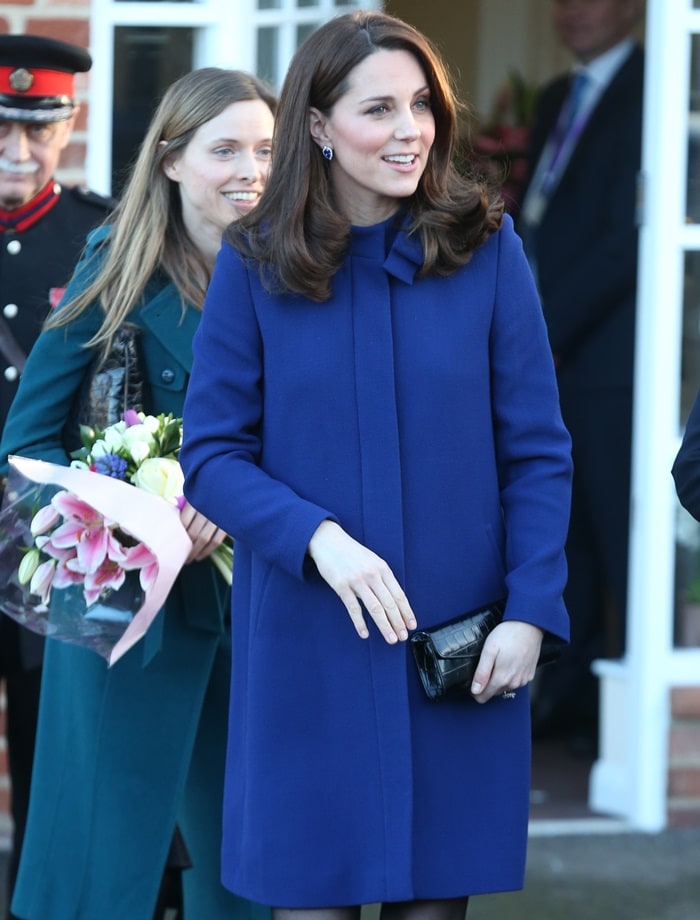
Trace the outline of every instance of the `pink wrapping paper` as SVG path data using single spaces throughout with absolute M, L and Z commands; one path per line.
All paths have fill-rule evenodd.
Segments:
M 148 547 L 158 560 L 158 571 L 154 582 L 145 593 L 145 599 L 111 649 L 96 649 L 112 665 L 142 637 L 163 605 L 173 584 L 193 545 L 180 521 L 178 509 L 163 499 L 122 481 L 90 471 L 12 455 L 9 460 L 11 470 L 9 480 L 11 485 L 14 470 L 27 480 L 42 486 L 55 486 L 75 494 L 105 517 L 117 522 L 121 529 Z M 84 604 L 82 610 L 76 610 L 76 637 L 65 640 L 96 647 L 80 640 L 80 622 L 86 611 Z M 12 509 L 5 506 L 11 496 L 6 496 L 1 517 L 5 518 Z M 3 608 L 8 615 L 14 616 L 4 603 Z M 44 631 L 26 623 L 37 632 Z M 44 634 L 52 635 L 48 629 Z

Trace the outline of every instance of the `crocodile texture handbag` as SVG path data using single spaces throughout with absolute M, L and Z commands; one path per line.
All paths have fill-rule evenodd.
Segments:
M 505 599 L 500 599 L 433 628 L 417 631 L 410 637 L 410 645 L 424 691 L 430 700 L 436 701 L 446 697 L 464 696 L 469 695 L 472 681 L 487 636 L 502 620 L 505 607 Z M 562 641 L 545 633 L 537 666 L 554 661 L 559 657 Z
M 127 409 L 144 411 L 144 387 L 139 345 L 141 327 L 134 323 L 123 323 L 116 332 L 107 355 L 97 355 L 89 367 L 82 385 L 77 394 L 63 430 L 63 444 L 69 454 L 82 446 L 80 431 L 81 425 L 96 429 L 102 429 L 120 420 Z

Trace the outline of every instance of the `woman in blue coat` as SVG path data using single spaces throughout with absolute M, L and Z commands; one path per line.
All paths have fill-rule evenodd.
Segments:
M 227 586 L 207 557 L 222 540 L 223 532 L 187 504 L 181 516 L 194 545 L 190 558 L 146 637 L 111 668 L 95 652 L 55 641 L 47 642 L 29 819 L 12 909 L 15 916 L 29 920 L 147 920 L 154 916 L 160 884 L 176 826 L 181 830 L 192 866 L 183 873 L 185 915 L 190 920 L 264 920 L 269 911 L 230 894 L 220 883 L 221 807 L 231 652 Z M 1 451 L 68 464 L 61 433 L 91 361 L 125 319 L 140 326 L 147 413 L 181 415 L 192 361 L 192 338 L 200 320 L 204 295 L 224 228 L 257 204 L 269 171 L 275 98 L 258 79 L 238 71 L 205 68 L 182 77 L 167 91 L 151 122 L 127 189 L 111 223 L 95 231 L 62 303 L 30 355 L 4 434 Z
M 428 41 L 411 27 L 385 14 L 361 12 L 338 17 L 311 34 L 290 65 L 276 121 L 274 166 L 260 206 L 225 235 L 194 344 L 195 361 L 186 400 L 183 454 L 188 501 L 238 540 L 232 610 L 233 668 L 224 812 L 223 881 L 234 892 L 272 906 L 275 920 L 296 916 L 356 920 L 362 903 L 382 901 L 382 917 L 462 920 L 469 895 L 522 887 L 527 834 L 530 744 L 528 692 L 544 631 L 567 640 L 568 620 L 562 598 L 571 473 L 570 442 L 559 413 L 554 371 L 538 299 L 521 247 L 499 198 L 452 167 L 457 111 L 444 68 Z M 411 629 L 440 623 L 507 593 L 505 619 L 488 637 L 468 699 L 431 703 L 424 694 L 406 640 Z

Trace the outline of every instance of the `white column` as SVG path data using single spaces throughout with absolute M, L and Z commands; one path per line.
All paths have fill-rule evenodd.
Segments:
M 688 683 L 694 658 L 696 682 L 700 684 L 700 651 L 673 651 L 673 614 L 676 499 L 670 470 L 678 445 L 678 425 L 684 252 L 689 70 L 689 0 L 648 0 L 641 203 L 640 256 L 633 447 L 629 601 L 627 656 L 622 662 L 600 662 L 596 669 L 601 678 L 602 714 L 601 756 L 591 777 L 591 807 L 623 816 L 638 830 L 657 831 L 666 825 L 669 712 L 669 690 L 673 684 Z

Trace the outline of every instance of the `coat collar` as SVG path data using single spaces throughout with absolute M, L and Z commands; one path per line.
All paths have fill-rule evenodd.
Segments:
M 188 306 L 183 309 L 183 303 L 175 285 L 164 276 L 159 279 L 152 279 L 147 287 L 144 297 L 144 304 L 137 310 L 134 319 L 151 332 L 160 343 L 189 374 L 192 367 L 192 338 L 198 326 L 201 315 L 200 311 Z M 90 233 L 88 237 L 88 255 L 92 254 L 107 240 L 111 227 L 103 225 Z
M 395 216 L 374 225 L 352 227 L 352 257 L 367 258 L 376 260 L 379 252 L 387 252 L 383 265 L 387 273 L 408 284 L 412 284 L 416 274 L 423 262 L 423 251 L 420 239 L 417 235 L 409 236 L 406 229 L 410 220 L 409 215 L 404 215 L 398 232 L 394 222 Z
M 169 282 L 139 310 L 139 322 L 157 338 L 159 342 L 189 374 L 192 367 L 192 340 L 202 313 L 190 306 L 183 308 L 182 300 L 173 282 Z

